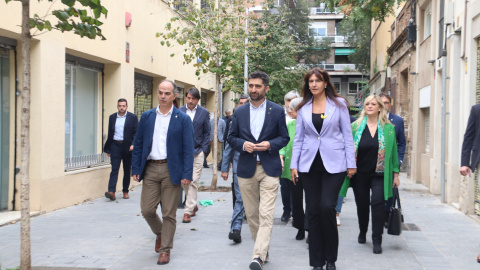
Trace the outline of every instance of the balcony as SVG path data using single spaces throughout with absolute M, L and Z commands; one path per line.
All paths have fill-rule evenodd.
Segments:
M 344 36 L 316 36 L 314 37 L 316 41 L 323 41 L 325 39 L 331 40 L 331 43 L 345 43 L 346 41 L 346 37 Z
M 345 72 L 352 71 L 356 71 L 356 67 L 355 64 L 306 64 L 307 68 L 312 69 L 310 68 L 319 67 L 327 71 L 341 71 Z
M 98 166 L 106 165 L 110 164 L 110 157 L 105 153 L 101 153 L 99 154 L 85 155 L 81 156 L 65 157 L 65 171 L 68 171 L 77 169 L 88 168 Z
M 333 10 L 333 11 L 327 8 L 324 5 L 320 7 L 314 7 L 310 8 L 310 15 L 315 15 L 332 14 L 338 14 L 338 12 L 337 10 Z

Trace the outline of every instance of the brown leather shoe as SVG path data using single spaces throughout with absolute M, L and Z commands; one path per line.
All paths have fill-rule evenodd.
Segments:
M 161 246 L 161 237 L 157 237 L 156 239 L 155 248 L 155 252 L 159 253 L 159 250 Z
M 158 265 L 162 265 L 170 263 L 169 262 L 170 257 L 169 254 L 165 253 L 161 253 L 159 256 L 157 263 Z
M 130 197 L 128 193 L 129 192 L 124 192 L 123 195 L 123 199 L 129 199 Z
M 112 201 L 116 200 L 116 197 L 114 192 L 105 192 L 105 197 L 111 200 Z
M 186 223 L 190 223 L 191 221 L 191 217 L 188 213 L 184 213 L 183 221 L 181 222 Z
M 197 210 L 198 212 L 198 208 L 196 204 L 193 210 L 193 214 L 192 212 L 191 217 L 197 216 L 196 215 Z

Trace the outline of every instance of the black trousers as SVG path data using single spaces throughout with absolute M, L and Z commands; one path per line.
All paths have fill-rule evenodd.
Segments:
M 384 181 L 384 176 L 373 173 L 357 173 L 351 180 L 351 185 L 354 192 L 357 209 L 357 213 L 359 228 L 361 234 L 366 234 L 368 230 L 370 207 L 372 212 L 372 242 L 381 244 L 385 218 Z
M 336 262 L 338 253 L 338 245 L 339 243 L 335 209 L 341 187 L 346 176 L 346 172 L 331 174 L 325 171 L 320 170 L 319 167 L 321 157 L 317 155 L 308 173 L 300 173 L 299 177 L 303 183 L 305 192 L 306 208 L 308 218 L 309 240 L 309 251 L 310 265 L 314 267 L 322 267 L 328 262 Z
M 120 169 L 120 165 L 123 159 L 123 169 L 124 171 L 122 192 L 128 193 L 130 184 L 131 170 L 132 152 L 124 149 L 123 143 L 118 143 L 120 142 L 113 141 L 111 145 L 110 153 L 111 165 L 112 169 L 109 180 L 108 189 L 109 192 L 115 192 L 118 178 L 118 174 Z
M 293 220 L 292 224 L 295 228 L 304 230 L 305 229 L 305 214 L 303 206 L 303 194 L 304 190 L 302 181 L 299 177 L 298 180 L 295 185 L 294 183 L 293 185 L 293 181 L 288 180 L 289 182 L 291 194 L 292 210 L 292 214 Z

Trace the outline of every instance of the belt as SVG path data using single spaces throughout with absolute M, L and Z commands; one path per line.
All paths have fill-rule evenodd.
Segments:
M 259 165 L 262 163 L 260 161 L 256 161 L 256 164 Z
M 167 163 L 167 159 L 163 159 L 161 160 L 149 160 L 149 162 L 154 163 L 160 164 Z
M 114 140 L 114 142 L 121 143 L 125 142 L 122 140 Z

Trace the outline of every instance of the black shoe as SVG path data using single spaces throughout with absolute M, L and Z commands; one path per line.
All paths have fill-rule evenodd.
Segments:
M 262 270 L 263 268 L 263 264 L 264 264 L 262 260 L 260 258 L 256 258 L 252 260 L 249 266 L 249 269 L 254 270 Z
M 373 244 L 373 253 L 376 254 L 380 254 L 382 253 L 382 249 L 381 244 Z
M 231 241 L 232 240 L 236 243 L 241 243 L 242 239 L 241 241 L 241 234 L 239 230 L 232 230 L 234 231 L 230 232 L 228 237 Z
M 366 242 L 366 233 L 360 233 L 358 237 L 358 243 L 363 244 L 367 243 Z
M 296 240 L 303 240 L 305 237 L 305 230 L 301 229 L 299 229 L 297 234 L 296 236 Z
M 286 223 L 290 219 L 291 215 L 289 211 L 284 211 L 284 212 L 281 218 L 281 221 Z
M 335 263 L 331 263 L 327 262 L 326 266 L 326 270 L 336 270 L 336 268 Z

